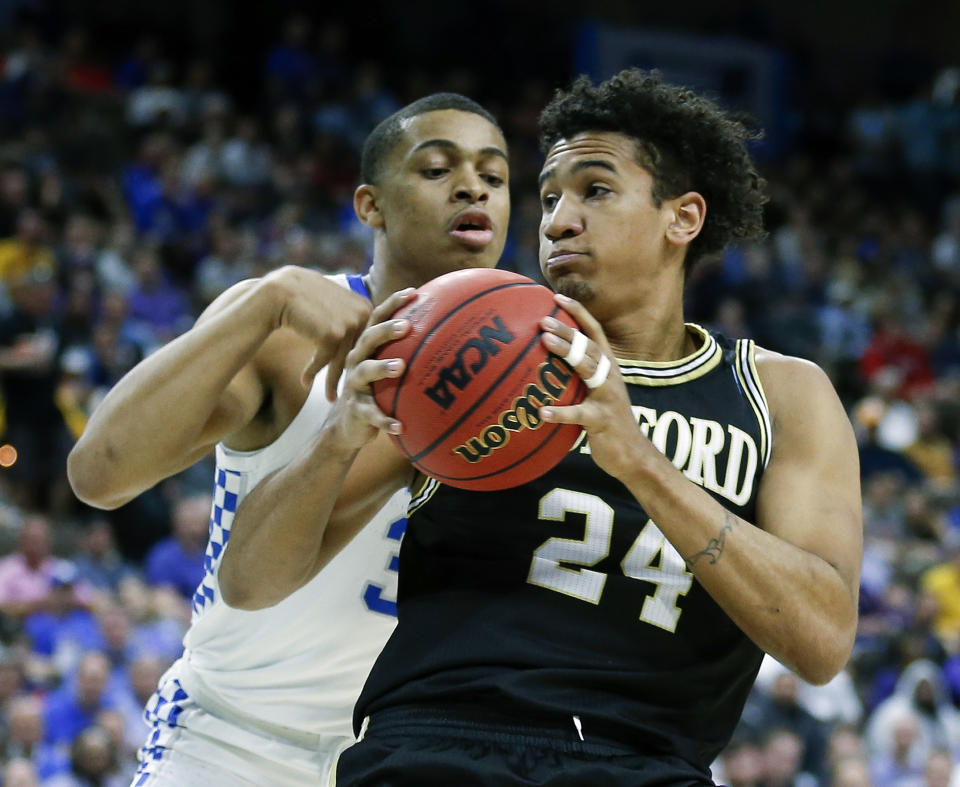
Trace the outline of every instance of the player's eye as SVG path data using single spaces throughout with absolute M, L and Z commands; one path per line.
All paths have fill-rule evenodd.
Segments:
M 556 206 L 558 199 L 557 195 L 551 193 L 541 196 L 541 205 L 543 210 L 550 211 Z
M 611 190 L 598 184 L 590 184 L 585 191 L 585 197 L 588 199 L 604 196 L 612 192 Z
M 421 170 L 421 173 L 426 177 L 432 179 L 439 179 L 449 172 L 449 169 L 440 167 L 432 167 Z
M 498 175 L 491 173 L 482 175 L 482 178 L 490 185 L 496 188 L 500 187 L 505 183 L 504 179 Z

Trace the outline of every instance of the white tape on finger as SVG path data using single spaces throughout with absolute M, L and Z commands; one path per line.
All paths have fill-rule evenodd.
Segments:
M 592 376 L 584 380 L 584 384 L 590 389 L 594 389 L 602 385 L 608 377 L 611 367 L 611 363 L 607 355 L 603 354 L 598 362 L 596 370 Z
M 575 367 L 585 358 L 588 341 L 586 335 L 579 331 L 575 331 L 570 348 L 564 359 L 571 367 Z

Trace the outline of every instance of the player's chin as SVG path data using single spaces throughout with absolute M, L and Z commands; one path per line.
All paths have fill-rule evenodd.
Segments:
M 499 260 L 502 249 L 489 246 L 481 249 L 471 248 L 461 248 L 453 255 L 457 263 L 454 269 L 463 268 L 494 268 Z
M 595 297 L 595 291 L 589 283 L 573 276 L 567 275 L 556 275 L 555 273 L 546 277 L 549 285 L 556 292 L 585 304 L 590 302 Z

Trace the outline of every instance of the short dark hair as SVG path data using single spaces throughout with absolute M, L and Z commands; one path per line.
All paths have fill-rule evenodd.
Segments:
M 446 92 L 440 92 L 424 97 L 407 105 L 380 122 L 366 139 L 361 155 L 361 178 L 364 183 L 375 184 L 382 173 L 383 162 L 402 137 L 404 121 L 429 112 L 444 110 L 457 110 L 478 115 L 486 119 L 502 133 L 502 129 L 494 116 L 475 101 L 461 94 Z
M 622 71 L 596 86 L 586 75 L 578 78 L 567 91 L 558 90 L 540 115 L 541 145 L 545 153 L 558 141 L 589 130 L 617 132 L 634 138 L 638 144 L 638 161 L 652 173 L 655 205 L 693 189 L 702 194 L 708 206 L 703 230 L 690 245 L 686 258 L 687 269 L 704 255 L 717 252 L 734 239 L 762 236 L 765 181 L 758 173 L 746 147 L 746 141 L 757 136 L 722 110 L 712 101 L 685 88 L 664 83 L 659 73 L 632 68 Z

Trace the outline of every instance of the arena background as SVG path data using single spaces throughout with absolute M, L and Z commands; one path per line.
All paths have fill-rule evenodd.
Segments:
M 480 99 L 500 117 L 511 146 L 514 217 L 503 265 L 536 277 L 538 113 L 552 90 L 583 71 L 601 79 L 626 64 L 661 68 L 668 78 L 705 90 L 766 130 L 754 150 L 771 187 L 766 239 L 700 265 L 688 285 L 688 318 L 819 363 L 831 374 L 858 433 L 863 474 L 865 543 L 859 636 L 848 669 L 827 687 L 813 689 L 772 663 L 765 665 L 731 747 L 717 764 L 717 776 L 734 785 L 854 785 L 864 768 L 875 785 L 956 785 L 960 744 L 960 309 L 960 3 L 854 2 L 596 2 L 508 3 L 293 4 L 4 0 L 0 4 L 0 367 L 5 404 L 0 456 L 0 755 L 6 784 L 126 785 L 143 732 L 138 712 L 166 665 L 178 655 L 205 540 L 211 464 L 204 462 L 114 512 L 95 512 L 76 502 L 65 483 L 63 459 L 97 401 L 137 360 L 187 328 L 206 304 L 229 284 L 289 261 L 333 271 L 365 269 L 371 239 L 351 216 L 361 140 L 378 120 L 408 100 L 445 88 Z

